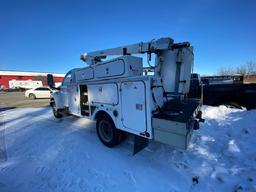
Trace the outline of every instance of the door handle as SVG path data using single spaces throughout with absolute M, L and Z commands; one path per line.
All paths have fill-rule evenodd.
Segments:
M 142 111 L 143 109 L 143 104 L 136 104 L 136 109 Z

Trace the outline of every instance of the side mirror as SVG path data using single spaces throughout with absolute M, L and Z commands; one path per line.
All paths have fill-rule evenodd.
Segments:
M 47 74 L 47 83 L 49 87 L 55 87 L 54 79 L 52 74 Z

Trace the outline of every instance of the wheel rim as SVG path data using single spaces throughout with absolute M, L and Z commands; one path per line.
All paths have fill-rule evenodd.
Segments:
M 104 141 L 108 142 L 112 139 L 113 135 L 113 131 L 111 125 L 109 124 L 110 123 L 104 120 L 102 120 L 99 124 L 99 133 L 101 137 Z
M 30 96 L 31 99 L 34 99 L 35 97 L 32 93 Z
M 56 107 L 55 103 L 54 105 L 53 103 L 52 108 L 53 112 L 56 117 L 58 115 Z
M 56 117 L 58 114 L 55 108 L 53 108 L 53 112 Z

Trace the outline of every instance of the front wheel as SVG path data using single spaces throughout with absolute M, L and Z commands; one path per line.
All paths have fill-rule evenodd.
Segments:
M 56 105 L 54 101 L 52 104 L 51 104 L 54 117 L 58 119 L 58 118 L 62 118 L 62 114 L 60 114 L 56 107 Z
M 116 128 L 113 121 L 112 120 L 110 116 L 105 115 L 100 117 L 99 117 L 96 124 L 97 134 L 101 142 L 106 146 L 111 148 L 115 146 L 121 142 L 121 136 L 122 138 L 121 132 L 117 129 Z

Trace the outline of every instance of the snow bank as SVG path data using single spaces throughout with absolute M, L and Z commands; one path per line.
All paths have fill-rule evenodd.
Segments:
M 69 117 L 62 120 L 54 119 L 49 108 L 33 108 L 11 110 L 0 113 L 1 131 L 6 133 L 0 139 L 5 140 L 8 159 L 0 161 L 0 191 L 98 191 L 157 191 L 161 192 L 184 191 L 256 191 L 256 138 L 256 129 L 255 125 L 256 115 L 256 110 L 248 111 L 229 109 L 223 106 L 217 107 L 204 106 L 203 110 L 206 121 L 199 131 L 195 131 L 192 141 L 187 151 L 175 150 L 168 146 L 153 142 L 145 150 L 134 156 L 132 154 L 132 143 L 130 139 L 113 149 L 107 148 L 101 144 L 96 135 L 95 128 L 95 123 L 81 118 Z

